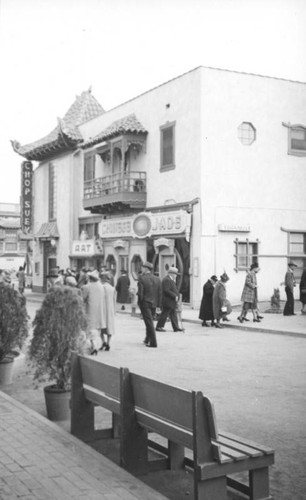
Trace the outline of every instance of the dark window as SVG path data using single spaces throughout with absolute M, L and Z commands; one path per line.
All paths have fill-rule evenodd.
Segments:
M 306 128 L 296 126 L 298 127 L 291 127 L 287 130 L 289 130 L 289 154 L 300 156 L 306 155 Z
M 167 170 L 175 168 L 175 124 L 171 123 L 164 126 L 160 128 L 161 140 L 161 163 L 160 170 Z
M 49 221 L 55 220 L 56 218 L 56 184 L 55 165 L 51 163 L 49 165 Z
M 95 177 L 95 154 L 91 153 L 92 154 L 87 154 L 85 155 L 84 164 L 84 181 L 88 181 L 94 179 Z

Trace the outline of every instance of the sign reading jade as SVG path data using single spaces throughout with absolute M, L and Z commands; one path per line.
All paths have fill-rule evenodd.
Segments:
M 190 214 L 183 210 L 172 212 L 165 212 L 157 213 L 145 212 L 135 215 L 134 217 L 118 218 L 103 220 L 100 225 L 100 235 L 102 238 L 125 237 L 143 238 L 155 235 L 167 235 L 184 233 L 190 225 Z

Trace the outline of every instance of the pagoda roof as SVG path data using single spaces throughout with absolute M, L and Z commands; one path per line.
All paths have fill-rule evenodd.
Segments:
M 49 134 L 34 142 L 22 146 L 18 141 L 11 141 L 14 151 L 28 160 L 41 161 L 68 150 L 75 148 L 84 141 L 78 126 L 104 113 L 104 109 L 92 95 L 90 89 L 84 92 L 79 96 L 77 96 L 74 102 L 70 107 L 62 119 L 58 118 L 58 124 Z
M 113 122 L 106 128 L 101 132 L 92 138 L 91 138 L 82 145 L 83 147 L 87 147 L 123 134 L 131 133 L 142 134 L 147 134 L 147 131 L 140 122 L 134 113 Z

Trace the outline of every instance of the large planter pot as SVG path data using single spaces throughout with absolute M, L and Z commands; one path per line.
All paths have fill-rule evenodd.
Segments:
M 12 383 L 13 377 L 13 373 L 14 359 L 12 358 L 8 358 L 1 361 L 0 362 L 0 386 L 3 385 L 8 385 Z
M 70 419 L 70 406 L 71 390 L 60 390 L 55 385 L 44 387 L 44 392 L 47 412 L 47 416 L 50 420 L 55 421 L 67 420 Z

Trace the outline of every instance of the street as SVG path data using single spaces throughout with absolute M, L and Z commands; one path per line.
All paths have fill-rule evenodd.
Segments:
M 306 338 L 246 331 L 226 328 L 219 330 L 212 328 L 202 328 L 200 324 L 189 323 L 185 322 L 185 333 L 173 333 L 170 324 L 166 323 L 166 332 L 157 334 L 158 349 L 149 349 L 144 346 L 144 325 L 141 319 L 126 314 L 116 313 L 116 335 L 112 338 L 111 351 L 98 353 L 98 359 L 111 365 L 128 367 L 132 371 L 173 385 L 195 390 L 200 390 L 211 399 L 214 404 L 219 428 L 242 436 L 275 449 L 276 463 L 270 470 L 271 486 L 271 493 L 276 500 L 305 500 L 306 488 L 306 436 L 304 418 L 306 403 Z M 34 391 L 29 387 L 29 381 L 26 377 L 20 378 L 6 392 L 44 414 L 44 403 L 41 389 Z M 29 315 L 33 318 L 39 303 L 28 302 Z M 31 399 L 27 395 L 26 385 L 31 394 Z

